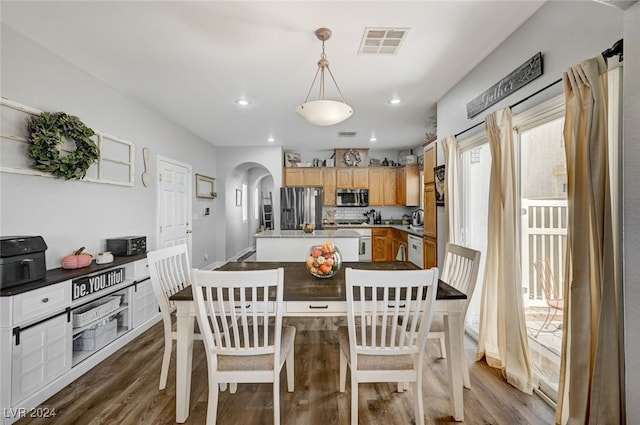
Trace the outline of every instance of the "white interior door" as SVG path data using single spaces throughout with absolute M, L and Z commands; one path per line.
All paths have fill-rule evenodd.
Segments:
M 158 206 L 157 211 L 158 233 L 158 248 L 162 248 L 186 243 L 191 255 L 192 225 L 191 221 L 192 203 L 191 166 L 168 158 L 158 157 Z

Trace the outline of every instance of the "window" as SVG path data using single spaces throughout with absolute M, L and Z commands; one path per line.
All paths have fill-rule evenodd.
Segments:
M 258 220 L 259 218 L 260 204 L 259 192 L 259 188 L 257 186 L 254 190 L 254 197 L 253 195 L 254 200 L 253 204 L 254 210 L 254 220 Z
M 248 203 L 248 188 L 246 183 L 242 183 L 241 187 L 241 191 L 242 217 L 242 221 L 247 223 L 248 219 L 248 210 L 249 212 Z
M 552 278 L 555 291 L 561 294 L 564 274 L 564 255 L 566 247 L 567 201 L 565 154 L 562 136 L 564 105 L 560 97 L 513 117 L 519 179 L 520 205 L 522 216 L 520 235 L 523 302 L 529 338 L 529 347 L 532 361 L 540 382 L 540 389 L 553 400 L 557 400 L 562 333 L 562 312 L 549 306 L 543 290 L 543 282 L 536 269 L 536 265 L 544 264 L 548 270 L 541 272 Z M 472 337 L 478 337 L 484 270 L 486 256 L 489 183 L 492 159 L 486 136 L 482 135 L 459 141 L 459 164 L 462 202 L 461 215 L 461 240 L 464 245 L 482 251 L 482 255 L 477 284 L 467 312 L 465 328 Z

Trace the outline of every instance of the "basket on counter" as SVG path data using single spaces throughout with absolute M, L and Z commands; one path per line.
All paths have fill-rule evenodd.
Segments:
M 73 326 L 75 328 L 84 326 L 109 314 L 119 308 L 121 303 L 122 298 L 119 296 L 108 296 L 74 310 L 73 315 Z

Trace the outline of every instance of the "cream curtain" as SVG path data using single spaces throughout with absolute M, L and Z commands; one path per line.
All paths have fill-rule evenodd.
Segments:
M 600 55 L 567 70 L 563 77 L 566 105 L 564 136 L 565 140 L 568 178 L 568 244 L 566 277 L 564 322 L 566 327 L 563 337 L 563 342 L 559 397 L 556 422 L 563 424 L 623 424 L 622 367 L 620 362 L 621 338 L 621 288 L 615 278 L 610 186 L 608 169 L 607 106 L 606 64 Z
M 447 231 L 447 242 L 456 244 L 460 244 L 461 240 L 460 203 L 460 197 L 458 181 L 457 159 L 458 155 L 457 140 L 455 136 L 447 136 L 443 142 L 443 148 L 445 156 L 446 177 L 445 192 L 445 212 L 447 219 L 446 223 Z
M 523 304 L 520 265 L 520 247 L 517 238 L 520 216 L 517 204 L 516 169 L 513 136 L 511 110 L 509 108 L 489 114 L 485 120 L 485 128 L 492 157 L 489 200 L 487 250 L 480 318 L 480 330 L 477 361 L 484 357 L 490 366 L 501 369 L 503 375 L 509 383 L 524 392 L 531 393 L 536 383 L 529 356 L 527 335 Z

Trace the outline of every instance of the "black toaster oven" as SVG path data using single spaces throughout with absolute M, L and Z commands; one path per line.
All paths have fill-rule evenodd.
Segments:
M 111 252 L 115 256 L 131 256 L 146 253 L 147 246 L 146 241 L 146 236 L 126 236 L 124 237 L 112 238 L 106 240 L 106 250 Z

